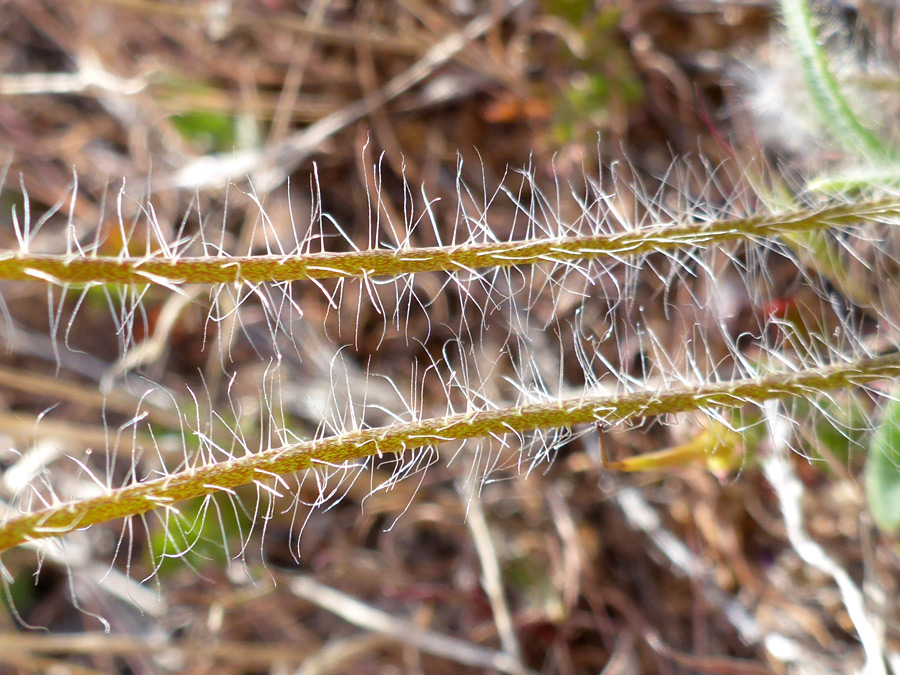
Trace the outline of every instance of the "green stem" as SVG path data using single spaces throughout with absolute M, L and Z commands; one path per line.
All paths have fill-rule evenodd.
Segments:
M 772 399 L 802 398 L 816 392 L 851 386 L 879 379 L 900 377 L 900 352 L 796 372 L 777 373 L 762 377 L 657 391 L 647 391 L 620 396 L 587 397 L 495 410 L 460 414 L 353 432 L 272 449 L 225 462 L 189 469 L 170 476 L 125 486 L 94 497 L 54 506 L 37 512 L 13 517 L 0 524 L 0 552 L 32 540 L 61 535 L 80 528 L 167 507 L 184 500 L 199 497 L 315 467 L 321 463 L 334 464 L 375 455 L 399 453 L 446 442 L 567 427 L 596 422 L 618 424 L 634 419 L 715 407 L 735 408 Z
M 548 263 L 567 263 L 600 258 L 617 258 L 692 246 L 701 246 L 741 239 L 764 238 L 792 233 L 813 231 L 848 223 L 900 215 L 900 202 L 893 200 L 875 200 L 820 208 L 802 209 L 781 214 L 684 224 L 657 225 L 616 233 L 504 242 L 473 243 L 443 247 L 380 249 L 355 252 L 290 254 L 281 256 L 213 257 L 100 257 L 10 252 L 0 256 L 0 280 L 42 280 L 65 284 L 117 283 L 124 284 L 221 284 L 237 282 L 258 283 L 337 278 L 395 276 L 420 272 L 466 270 Z
M 807 90 L 820 119 L 834 139 L 843 145 L 845 149 L 864 159 L 877 158 L 881 159 L 890 158 L 892 151 L 868 129 L 860 121 L 841 92 L 837 81 L 832 73 L 815 28 L 807 0 L 781 0 L 781 8 L 791 45 L 801 60 L 801 66 Z

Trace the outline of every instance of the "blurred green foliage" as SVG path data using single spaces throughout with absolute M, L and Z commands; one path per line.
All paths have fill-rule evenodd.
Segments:
M 239 553 L 253 525 L 253 515 L 243 508 L 243 504 L 236 508 L 234 504 L 238 498 L 233 496 L 229 499 L 217 497 L 198 498 L 179 506 L 177 516 L 173 511 L 159 516 L 169 518 L 168 526 L 155 528 L 150 538 L 149 563 L 161 578 L 182 570 L 186 564 L 200 573 L 210 565 L 220 569 L 226 566 L 231 558 Z
M 552 102 L 554 112 L 551 131 L 554 143 L 561 145 L 572 143 L 595 142 L 597 134 L 622 125 L 617 117 L 626 115 L 628 110 L 644 98 L 644 88 L 635 69 L 627 42 L 619 32 L 622 10 L 614 7 L 598 9 L 588 0 L 547 0 L 544 4 L 547 13 L 565 21 L 573 31 L 572 39 L 563 58 L 570 60 L 569 80 Z
M 866 467 L 866 494 L 869 507 L 876 523 L 883 530 L 889 533 L 900 532 L 900 401 L 898 397 L 900 390 L 896 386 L 889 401 L 883 411 L 881 420 L 871 439 Z
M 205 153 L 216 152 L 226 152 L 232 150 L 236 143 L 236 129 L 235 118 L 231 115 L 215 112 L 198 110 L 182 114 L 172 115 L 170 119 L 179 132 L 201 152 Z

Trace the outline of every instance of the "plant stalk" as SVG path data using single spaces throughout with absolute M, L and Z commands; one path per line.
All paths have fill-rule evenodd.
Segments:
M 796 372 L 785 372 L 712 384 L 678 387 L 663 391 L 645 391 L 619 396 L 587 397 L 456 415 L 351 432 L 276 448 L 224 462 L 193 468 L 162 478 L 131 484 L 88 499 L 59 504 L 37 512 L 11 517 L 0 525 L 0 552 L 33 540 L 60 535 L 98 523 L 139 515 L 158 508 L 172 508 L 175 503 L 275 478 L 322 464 L 332 465 L 375 455 L 394 454 L 423 447 L 511 433 L 518 434 L 598 422 L 615 425 L 634 419 L 711 408 L 737 408 L 770 400 L 782 400 L 860 384 L 880 379 L 900 377 L 900 351 Z
M 208 284 L 284 282 L 314 279 L 397 276 L 422 272 L 467 270 L 551 263 L 568 263 L 601 258 L 614 259 L 694 246 L 702 246 L 742 239 L 763 239 L 786 234 L 808 232 L 860 221 L 871 221 L 900 215 L 900 203 L 894 198 L 798 210 L 784 213 L 697 223 L 656 225 L 613 233 L 503 242 L 471 243 L 439 247 L 376 249 L 353 252 L 327 252 L 235 257 L 216 256 L 196 257 L 164 256 L 158 253 L 142 257 L 31 254 L 26 252 L 9 252 L 0 255 L 0 280 L 42 280 L 62 284 Z

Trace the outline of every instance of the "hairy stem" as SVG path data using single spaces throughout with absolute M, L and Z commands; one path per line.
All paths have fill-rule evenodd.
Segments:
M 807 0 L 781 0 L 781 8 L 791 45 L 800 59 L 806 87 L 817 113 L 831 135 L 849 151 L 863 158 L 893 158 L 890 147 L 877 138 L 858 118 L 841 91 L 838 83 L 831 71 L 818 34 L 813 24 L 813 18 Z
M 13 280 L 39 279 L 64 284 L 115 283 L 126 284 L 221 284 L 237 282 L 257 283 L 352 277 L 396 276 L 420 272 L 466 270 L 527 265 L 548 262 L 565 263 L 602 258 L 615 258 L 686 247 L 706 245 L 740 239 L 759 239 L 791 233 L 809 232 L 849 223 L 900 215 L 900 203 L 895 200 L 873 200 L 812 209 L 802 209 L 781 214 L 683 224 L 655 225 L 617 233 L 535 239 L 507 242 L 471 243 L 441 247 L 380 249 L 352 252 L 293 253 L 276 256 L 216 257 L 167 257 L 160 254 L 141 257 L 30 254 L 26 252 L 10 252 L 0 256 L 0 279 Z
M 646 391 L 620 396 L 588 397 L 447 416 L 353 432 L 272 449 L 225 462 L 196 467 L 166 477 L 128 485 L 88 499 L 56 505 L 40 511 L 13 517 L 0 524 L 0 551 L 37 539 L 60 535 L 79 528 L 168 507 L 177 502 L 222 491 L 325 464 L 333 464 L 365 457 L 401 452 L 448 442 L 513 433 L 525 433 L 597 422 L 619 424 L 633 419 L 717 407 L 735 408 L 768 400 L 804 397 L 824 391 L 900 376 L 900 351 L 885 355 L 864 358 L 802 371 L 780 373 L 713 384 L 680 387 L 661 391 Z

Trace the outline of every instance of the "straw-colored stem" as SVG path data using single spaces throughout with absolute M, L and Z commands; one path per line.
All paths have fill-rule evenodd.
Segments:
M 567 427 L 594 422 L 616 424 L 639 418 L 717 407 L 738 407 L 767 400 L 798 397 L 900 375 L 900 352 L 806 370 L 661 391 L 648 391 L 619 396 L 589 397 L 448 416 L 347 433 L 276 448 L 224 462 L 189 469 L 170 476 L 129 485 L 92 498 L 61 504 L 33 513 L 10 518 L 0 526 L 0 552 L 31 540 L 54 536 L 103 522 L 133 516 L 183 501 L 314 467 L 319 463 L 335 464 L 374 455 L 397 453 L 446 442 Z
M 112 283 L 125 284 L 205 284 L 286 282 L 308 279 L 395 276 L 420 272 L 469 270 L 548 263 L 572 263 L 601 258 L 611 259 L 694 246 L 704 246 L 740 239 L 762 239 L 785 234 L 814 231 L 843 224 L 900 215 L 900 203 L 895 200 L 877 200 L 813 209 L 803 209 L 782 214 L 684 224 L 655 225 L 616 233 L 504 242 L 475 243 L 438 247 L 364 250 L 359 252 L 315 253 L 237 257 L 166 257 L 160 254 L 143 257 L 109 257 L 74 255 L 53 255 L 10 252 L 0 258 L 0 279 L 11 280 L 39 279 L 64 284 Z

